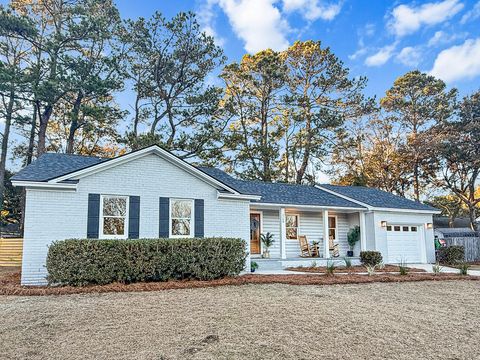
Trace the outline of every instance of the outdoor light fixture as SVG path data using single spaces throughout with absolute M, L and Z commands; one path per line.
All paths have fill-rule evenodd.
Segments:
M 381 223 L 380 223 L 382 228 L 385 228 L 387 225 L 387 221 L 381 221 Z
M 427 223 L 426 226 L 427 229 L 432 229 L 433 228 L 433 224 L 431 223 Z

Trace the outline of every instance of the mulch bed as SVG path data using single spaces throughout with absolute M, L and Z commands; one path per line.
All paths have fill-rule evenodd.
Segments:
M 367 271 L 365 267 L 360 265 L 356 265 L 348 268 L 341 266 L 335 268 L 334 273 L 366 273 Z M 303 267 L 290 267 L 285 270 L 293 271 L 313 273 L 326 273 L 327 267 Z M 400 270 L 398 266 L 392 265 L 385 265 L 384 269 L 376 269 L 377 272 L 386 273 L 399 273 Z M 409 272 L 427 272 L 423 269 L 421 269 L 409 267 Z
M 45 286 L 20 286 L 20 272 L 16 271 L 0 273 L 0 295 L 36 296 L 47 295 L 60 295 L 90 293 L 129 292 L 157 291 L 175 289 L 202 288 L 225 286 L 235 286 L 249 284 L 267 284 L 314 285 L 357 284 L 380 282 L 407 282 L 428 281 L 461 280 L 479 281 L 480 277 L 451 274 L 411 273 L 404 276 L 393 274 L 376 274 L 371 276 L 355 274 L 350 274 L 334 276 L 298 274 L 286 275 L 258 275 L 252 274 L 209 281 L 189 280 L 181 280 L 162 282 L 138 283 L 128 284 L 114 283 L 106 285 L 94 285 L 82 287 L 64 286 L 53 287 Z

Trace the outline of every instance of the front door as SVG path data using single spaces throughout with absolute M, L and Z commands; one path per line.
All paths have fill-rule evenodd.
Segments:
M 258 213 L 254 213 L 250 214 L 250 253 L 253 254 L 260 254 L 261 249 L 260 246 L 260 236 L 261 232 L 260 225 L 260 214 Z

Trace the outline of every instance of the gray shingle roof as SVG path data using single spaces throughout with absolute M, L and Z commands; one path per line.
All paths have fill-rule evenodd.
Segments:
M 364 208 L 361 205 L 334 195 L 313 186 L 279 183 L 268 183 L 257 181 L 244 181 L 236 179 L 219 169 L 213 168 L 200 167 L 199 169 L 238 191 L 246 194 L 261 195 L 262 198 L 258 201 L 262 203 L 303 205 L 324 206 L 353 208 Z
M 45 153 L 36 160 L 20 171 L 10 179 L 12 180 L 21 181 L 45 181 L 91 166 L 107 160 L 106 158 L 102 158 L 67 154 L 49 153 Z
M 236 179 L 219 169 L 206 167 L 199 167 L 200 170 L 228 186 L 243 194 L 260 195 L 262 203 L 324 206 L 355 208 L 363 208 L 356 203 L 313 186 L 278 183 L 268 183 L 257 181 L 245 181 Z M 42 182 L 110 160 L 106 158 L 102 158 L 67 154 L 46 153 L 16 174 L 12 179 L 18 181 L 33 181 Z M 322 185 L 327 189 L 374 207 L 396 208 L 414 210 L 437 210 L 429 206 L 409 200 L 399 196 L 372 188 L 326 185 Z
M 327 189 L 361 202 L 374 207 L 389 208 L 415 210 L 427 210 L 431 211 L 438 210 L 430 206 L 395 195 L 378 189 L 359 186 L 345 186 L 322 184 L 321 186 Z

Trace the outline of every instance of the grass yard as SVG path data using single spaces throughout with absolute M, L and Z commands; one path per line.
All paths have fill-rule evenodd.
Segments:
M 65 295 L 61 296 L 0 296 L 0 347 L 3 359 L 130 359 L 385 359 L 467 359 L 480 358 L 479 308 L 480 288 L 478 281 L 399 282 L 355 285 L 295 286 L 282 284 L 226 286 L 212 288 L 168 290 L 155 292 L 141 292 Z

